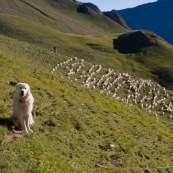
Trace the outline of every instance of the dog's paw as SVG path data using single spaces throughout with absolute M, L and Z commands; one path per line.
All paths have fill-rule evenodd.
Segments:
M 33 133 L 33 130 L 29 129 L 31 130 L 28 131 Z
M 28 133 L 28 130 L 24 130 L 25 133 Z

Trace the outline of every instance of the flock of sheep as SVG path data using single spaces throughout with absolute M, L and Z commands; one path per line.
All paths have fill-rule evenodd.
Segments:
M 100 65 L 95 64 L 91 66 L 85 63 L 84 65 L 84 60 L 75 57 L 58 64 L 53 68 L 51 72 L 52 74 L 58 69 L 64 72 L 67 77 L 73 81 L 79 81 L 84 87 L 89 88 L 97 89 L 101 93 L 105 94 L 118 100 L 128 105 L 137 105 L 143 109 L 145 109 L 149 112 L 153 113 L 157 118 L 157 116 L 166 114 L 169 115 L 169 118 L 172 119 L 173 107 L 173 92 L 162 87 L 157 83 L 150 80 L 137 79 L 135 76 L 132 76 L 127 73 L 121 73 L 112 69 L 108 68 L 108 69 L 104 68 Z

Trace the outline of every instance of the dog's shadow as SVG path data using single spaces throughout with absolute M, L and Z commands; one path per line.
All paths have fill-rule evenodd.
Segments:
M 12 130 L 11 129 L 13 125 L 13 123 L 8 119 L 10 118 L 0 118 L 0 126 L 4 126 L 8 128 L 8 130 Z

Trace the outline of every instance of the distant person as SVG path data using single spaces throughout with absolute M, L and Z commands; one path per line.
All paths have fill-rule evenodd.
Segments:
M 53 48 L 53 52 L 57 52 L 57 47 L 55 45 Z

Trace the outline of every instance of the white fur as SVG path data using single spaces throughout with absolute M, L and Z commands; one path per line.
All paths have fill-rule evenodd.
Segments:
M 10 119 L 14 124 L 16 126 L 21 126 L 23 130 L 27 133 L 33 131 L 30 129 L 30 125 L 31 125 L 34 123 L 32 115 L 32 111 L 33 107 L 34 99 L 30 90 L 30 86 L 28 84 L 24 83 L 19 83 L 16 85 L 16 89 L 13 96 L 13 113 Z

